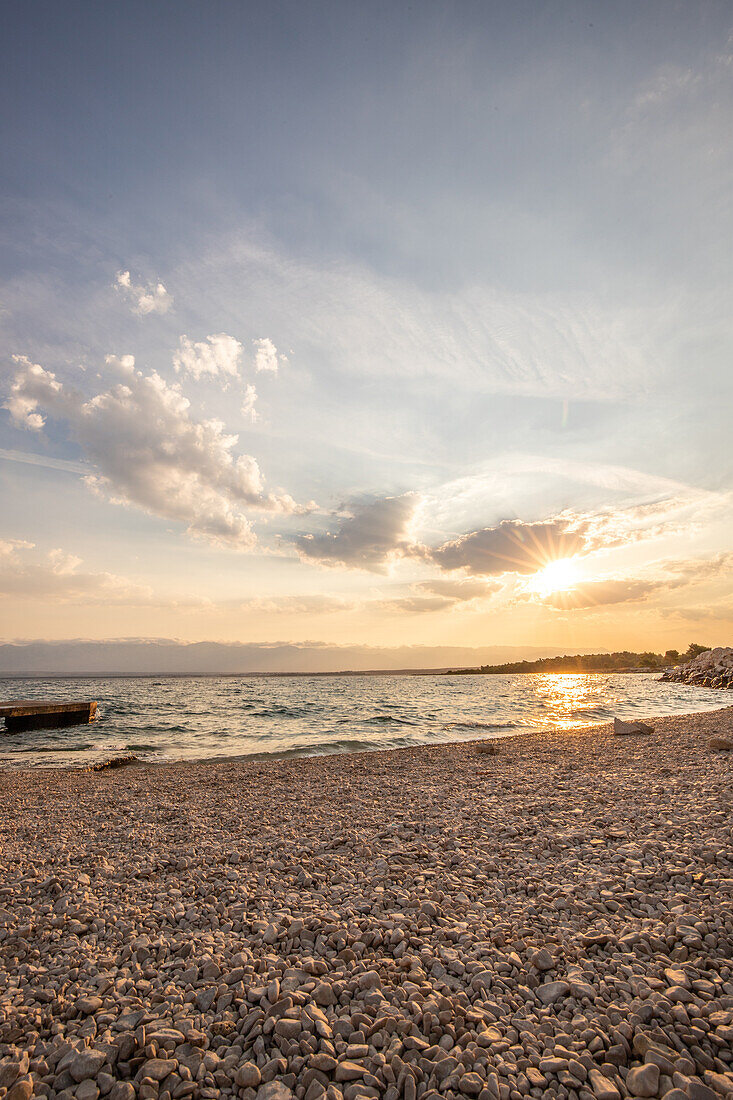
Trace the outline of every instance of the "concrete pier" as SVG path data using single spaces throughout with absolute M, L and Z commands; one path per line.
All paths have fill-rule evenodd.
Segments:
M 12 733 L 41 728 L 53 728 L 81 724 L 88 724 L 96 719 L 97 701 L 84 700 L 66 701 L 38 700 L 12 700 L 0 703 L 0 717 L 5 719 L 5 732 Z

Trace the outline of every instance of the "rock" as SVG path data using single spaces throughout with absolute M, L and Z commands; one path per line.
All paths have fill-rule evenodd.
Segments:
M 462 1075 L 459 1082 L 459 1088 L 461 1092 L 468 1096 L 479 1096 L 484 1087 L 484 1081 L 476 1072 L 467 1072 Z
M 142 1067 L 141 1076 L 150 1078 L 155 1081 L 159 1082 L 177 1069 L 178 1063 L 175 1059 L 151 1058 L 146 1061 Z
M 113 1086 L 109 1094 L 110 1100 L 135 1100 L 136 1094 L 135 1089 L 131 1082 L 127 1081 L 117 1081 Z
M 711 749 L 719 751 L 729 751 L 733 750 L 733 741 L 724 738 L 714 737 L 708 743 Z
M 555 964 L 554 960 L 548 949 L 544 947 L 530 954 L 529 960 L 532 967 L 540 971 L 547 971 L 553 969 Z
M 545 1005 L 549 1005 L 554 1003 L 562 997 L 566 996 L 570 991 L 570 986 L 568 982 L 560 980 L 545 983 L 539 986 L 535 992 L 540 1001 Z
M 256 1100 L 292 1100 L 294 1094 L 290 1088 L 278 1081 L 271 1081 L 260 1086 L 256 1095 Z
M 325 1006 L 329 1006 L 335 1004 L 337 1000 L 335 993 L 330 985 L 322 982 L 317 985 L 313 993 L 313 998 L 318 1005 Z
M 91 1015 L 101 1010 L 104 1003 L 101 997 L 95 996 L 79 998 L 76 1003 L 77 1011 L 85 1015 Z
M 345 1082 L 355 1080 L 363 1076 L 367 1072 L 366 1067 L 361 1064 L 348 1059 L 344 1059 L 337 1064 L 334 1075 L 337 1082 Z
M 76 1100 L 97 1100 L 100 1094 L 100 1090 L 96 1082 L 91 1079 L 86 1079 L 77 1086 L 75 1093 Z
M 620 1092 L 611 1080 L 606 1077 L 596 1069 L 589 1070 L 589 1080 L 595 1096 L 599 1100 L 620 1100 Z
M 613 731 L 616 736 L 625 736 L 639 734 L 648 734 L 653 732 L 653 727 L 642 721 L 634 721 L 626 722 L 614 717 Z
M 651 1063 L 629 1069 L 626 1079 L 626 1086 L 632 1096 L 644 1098 L 655 1097 L 658 1091 L 660 1071 L 657 1065 Z
M 86 1079 L 95 1078 L 106 1061 L 106 1054 L 102 1051 L 92 1050 L 88 1050 L 76 1055 L 71 1062 L 69 1066 L 69 1072 L 74 1081 L 79 1083 Z
M 29 1076 L 19 1077 L 6 1093 L 5 1100 L 29 1100 L 33 1094 L 33 1079 Z
M 261 1081 L 261 1074 L 259 1069 L 255 1063 L 249 1061 L 242 1064 L 237 1070 L 234 1078 L 237 1085 L 242 1088 L 250 1088 L 257 1087 Z

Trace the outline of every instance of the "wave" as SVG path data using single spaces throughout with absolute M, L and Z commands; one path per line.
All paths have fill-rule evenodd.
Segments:
M 442 729 L 449 730 L 454 728 L 477 729 L 484 729 L 491 730 L 516 728 L 518 724 L 514 722 L 498 723 L 489 723 L 477 721 L 454 721 L 444 725 Z
M 367 719 L 362 720 L 364 724 L 388 724 L 390 723 L 404 725 L 415 726 L 419 723 L 405 718 L 400 718 L 390 715 L 375 715 Z

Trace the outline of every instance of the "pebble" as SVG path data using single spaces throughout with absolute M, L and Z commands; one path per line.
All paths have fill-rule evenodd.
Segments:
M 647 1100 L 723 1100 L 733 1094 L 733 826 L 730 807 L 732 754 L 710 752 L 711 737 L 733 737 L 733 708 L 707 714 L 658 719 L 644 737 L 616 737 L 611 727 L 505 738 L 495 762 L 469 743 L 296 761 L 229 761 L 117 769 L 0 773 L 0 798 L 15 809 L 0 825 L 0 1100 L 29 1100 L 32 1095 L 78 1100 L 447 1100 Z

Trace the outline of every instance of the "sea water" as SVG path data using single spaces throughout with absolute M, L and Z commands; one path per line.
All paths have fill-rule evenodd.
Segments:
M 16 698 L 97 699 L 99 703 L 97 722 L 87 725 L 9 734 L 0 729 L 0 765 L 24 767 L 84 766 L 127 752 L 151 763 L 246 756 L 267 758 L 390 749 L 602 724 L 616 716 L 626 719 L 717 709 L 733 704 L 729 692 L 660 682 L 657 674 L 591 674 L 458 675 L 376 675 L 268 677 L 0 678 L 0 701 Z

